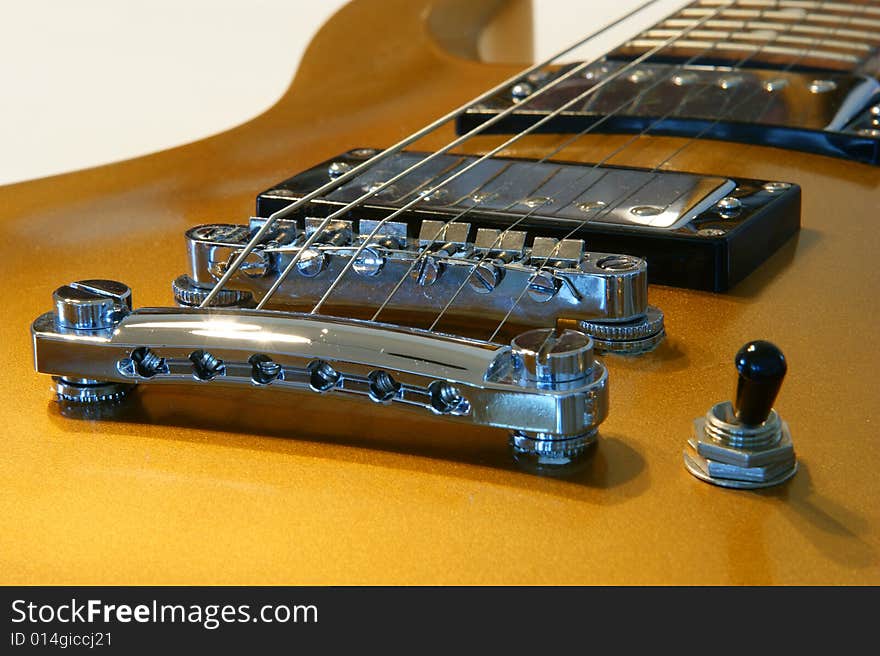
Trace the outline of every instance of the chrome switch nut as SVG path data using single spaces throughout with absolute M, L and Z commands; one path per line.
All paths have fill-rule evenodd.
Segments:
M 797 472 L 797 462 L 789 428 L 772 407 L 787 370 L 785 358 L 779 348 L 767 341 L 753 341 L 742 347 L 736 356 L 735 363 L 739 374 L 735 402 L 724 401 L 713 406 L 705 416 L 694 420 L 694 433 L 684 453 L 684 463 L 687 470 L 699 479 L 719 486 L 744 489 L 756 489 L 780 484 L 791 478 Z

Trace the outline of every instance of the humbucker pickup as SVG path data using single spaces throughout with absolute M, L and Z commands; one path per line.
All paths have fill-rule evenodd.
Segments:
M 466 133 L 545 86 L 554 86 L 482 131 L 486 133 L 517 133 L 529 127 L 559 107 L 596 87 L 582 102 L 544 122 L 535 131 L 549 133 L 631 133 L 704 138 L 760 144 L 835 156 L 873 164 L 880 164 L 880 82 L 868 75 L 838 71 L 810 72 L 797 69 L 750 68 L 715 65 L 647 62 L 630 69 L 628 61 L 604 58 L 566 79 L 555 82 L 575 65 L 541 71 L 467 110 L 457 121 L 458 132 Z
M 431 194 L 424 193 L 439 182 L 474 162 L 475 156 L 450 154 L 439 156 L 375 195 L 343 219 L 355 237 L 371 232 L 363 229 L 422 194 L 421 203 L 382 226 L 382 236 L 411 240 L 417 245 L 430 231 L 425 222 L 449 223 L 449 232 L 459 236 L 437 235 L 437 244 L 458 240 L 459 247 L 485 248 L 476 242 L 493 231 L 517 242 L 517 254 L 541 244 L 541 239 L 583 240 L 587 252 L 627 254 L 647 261 L 650 282 L 722 292 L 744 278 L 800 228 L 800 188 L 790 183 L 572 163 L 496 158 L 485 160 Z M 323 197 L 303 207 L 284 222 L 299 234 L 309 231 L 308 218 L 322 218 L 427 157 L 424 153 L 404 152 L 392 156 Z M 370 149 L 357 149 L 327 161 L 272 187 L 257 197 L 257 218 L 267 218 L 376 152 Z M 297 238 L 289 231 L 285 239 Z

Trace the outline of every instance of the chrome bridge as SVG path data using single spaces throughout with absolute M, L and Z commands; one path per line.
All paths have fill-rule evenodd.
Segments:
M 631 69 L 625 59 L 604 58 L 565 80 L 553 83 L 574 66 L 540 72 L 466 111 L 457 121 L 458 133 L 468 132 L 546 85 L 547 91 L 483 131 L 489 133 L 503 134 L 520 132 L 568 102 L 602 83 L 595 93 L 589 93 L 583 102 L 543 123 L 536 131 L 547 133 L 638 133 L 645 131 L 653 135 L 706 138 L 760 144 L 835 156 L 872 164 L 880 164 L 880 83 L 871 75 L 837 71 L 809 71 L 774 68 L 746 68 L 721 65 L 668 63 L 643 63 Z M 647 47 L 652 41 L 635 42 Z
M 54 376 L 57 394 L 62 401 L 84 403 L 115 402 L 136 385 L 177 384 L 274 388 L 294 393 L 339 395 L 383 406 L 402 406 L 443 419 L 510 430 L 513 455 L 535 465 L 566 465 L 582 454 L 596 439 L 597 429 L 608 413 L 607 370 L 594 356 L 591 338 L 571 330 L 538 329 L 520 334 L 507 345 L 460 338 L 385 324 L 273 311 L 165 308 L 131 309 L 131 291 L 116 281 L 88 280 L 65 285 L 54 292 L 55 310 L 37 317 L 32 327 L 36 371 Z
M 310 217 L 303 232 L 287 223 L 265 243 L 256 248 L 227 287 L 221 303 L 243 306 L 264 295 L 280 271 L 301 252 L 294 274 L 275 293 L 273 305 L 308 311 L 348 264 L 351 271 L 321 312 L 374 319 L 390 316 L 406 324 L 473 336 L 479 321 L 495 325 L 506 319 L 514 330 L 524 327 L 552 327 L 559 317 L 569 325 L 594 337 L 598 350 L 635 354 L 653 349 L 664 337 L 662 313 L 647 304 L 647 263 L 632 256 L 585 252 L 583 240 L 539 238 L 526 248 L 526 232 L 479 228 L 470 242 L 471 224 L 423 220 L 418 239 L 407 238 L 405 224 L 384 224 L 358 256 L 356 252 L 378 225 L 376 221 L 360 221 L 358 234 L 351 221 L 337 222 L 321 235 L 322 240 L 304 251 L 300 245 L 321 221 Z M 231 225 L 202 225 L 186 232 L 191 273 L 176 280 L 173 286 L 177 303 L 196 307 L 231 264 L 262 220 L 253 218 L 250 227 Z

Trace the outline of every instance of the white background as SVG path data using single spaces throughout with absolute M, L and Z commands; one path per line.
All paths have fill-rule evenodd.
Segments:
M 198 139 L 238 125 L 266 110 L 282 96 L 312 35 L 346 0 L 0 0 L 0 185 L 134 157 Z M 541 60 L 640 4 L 640 0 L 534 0 L 536 56 Z M 681 0 L 662 0 L 626 26 L 578 53 L 580 57 L 597 56 L 684 4 Z

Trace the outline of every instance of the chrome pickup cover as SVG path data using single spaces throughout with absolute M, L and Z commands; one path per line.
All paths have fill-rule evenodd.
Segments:
M 721 291 L 741 280 L 799 229 L 800 189 L 793 184 L 681 173 L 584 164 L 492 158 L 477 165 L 394 220 L 394 235 L 412 240 L 421 239 L 424 221 L 456 221 L 449 227 L 454 231 L 466 226 L 460 240 L 475 245 L 480 230 L 511 230 L 523 236 L 521 247 L 532 248 L 541 238 L 583 240 L 587 252 L 628 254 L 648 261 L 650 282 Z M 365 234 L 364 222 L 376 222 L 476 159 L 467 155 L 441 155 L 382 191 L 345 217 L 355 234 Z M 288 218 L 299 231 L 308 230 L 307 219 L 325 216 L 425 158 L 425 153 L 404 152 L 393 156 Z M 375 151 L 357 148 L 271 187 L 257 197 L 257 218 L 265 218 L 327 182 L 328 176 L 362 161 Z M 437 242 L 451 241 L 447 234 Z
M 586 98 L 581 106 L 563 112 L 536 129 L 540 132 L 577 134 L 588 129 L 601 133 L 637 133 L 647 129 L 649 134 L 707 138 L 760 144 L 836 156 L 873 164 L 880 164 L 880 82 L 870 76 L 844 72 L 735 68 L 721 65 L 687 65 L 672 63 L 644 63 L 618 74 L 629 63 L 625 60 L 603 59 L 586 68 L 581 74 L 569 77 L 487 129 L 488 133 L 517 133 L 601 82 L 603 86 Z M 458 121 L 458 132 L 466 133 L 517 102 L 511 89 L 469 109 Z M 525 84 L 535 91 L 572 68 L 533 74 Z

